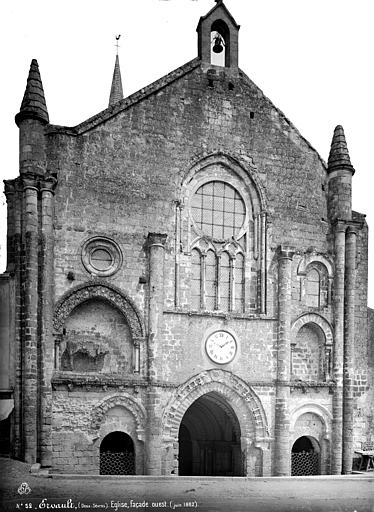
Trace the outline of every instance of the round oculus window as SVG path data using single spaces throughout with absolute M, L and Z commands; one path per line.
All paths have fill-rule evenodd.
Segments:
M 87 241 L 82 248 L 82 262 L 87 271 L 94 275 L 104 277 L 109 276 L 118 271 L 122 263 L 122 255 L 119 246 L 111 239 L 104 237 L 94 237 Z
M 216 239 L 223 240 L 228 239 L 238 234 L 244 223 L 246 215 L 245 203 L 237 190 L 231 185 L 225 182 L 219 181 L 210 181 L 199 187 L 192 198 L 191 207 L 192 217 L 196 225 L 204 234 Z
M 90 255 L 90 263 L 96 270 L 101 271 L 106 271 L 112 266 L 113 262 L 113 258 L 111 254 L 107 249 L 101 248 L 97 248 L 92 251 Z

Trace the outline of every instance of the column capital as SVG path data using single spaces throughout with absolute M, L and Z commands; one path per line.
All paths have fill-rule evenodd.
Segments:
M 294 247 L 286 245 L 280 245 L 278 248 L 278 255 L 279 259 L 287 259 L 292 260 L 293 257 L 296 251 Z
M 148 243 L 148 247 L 155 246 L 164 247 L 167 238 L 167 234 L 153 233 L 148 233 L 147 241 Z
M 21 181 L 22 189 L 24 190 L 28 189 L 32 189 L 36 191 L 38 191 L 39 187 L 39 181 L 37 176 L 32 174 L 26 174 L 21 177 Z
M 357 235 L 363 228 L 365 224 L 365 220 L 363 219 L 361 220 L 353 220 L 348 222 L 347 225 L 347 231 L 353 232 Z
M 347 227 L 347 223 L 346 221 L 341 219 L 337 219 L 334 223 L 334 229 L 335 233 L 340 232 L 340 233 L 344 233 L 345 232 Z
M 347 237 L 353 235 L 357 236 L 360 229 L 360 227 L 358 226 L 353 225 L 349 225 L 347 226 L 346 235 Z
M 134 337 L 133 340 L 134 346 L 138 347 L 143 344 L 145 343 L 146 338 L 144 337 Z
M 46 191 L 50 192 L 50 193 L 54 194 L 54 191 L 57 185 L 57 178 L 52 175 L 47 175 L 46 177 L 40 180 L 40 188 L 41 192 Z
M 16 184 L 15 180 L 4 180 L 4 192 L 8 201 L 8 197 L 16 192 Z

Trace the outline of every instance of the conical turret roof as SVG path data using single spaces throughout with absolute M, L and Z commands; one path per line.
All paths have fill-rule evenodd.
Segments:
M 44 123 L 49 123 L 49 117 L 45 99 L 44 92 L 38 65 L 37 60 L 33 59 L 31 63 L 29 74 L 28 76 L 26 88 L 20 110 L 20 112 L 16 115 L 15 119 L 17 126 L 24 119 L 37 119 Z
M 347 169 L 354 173 L 354 169 L 351 163 L 347 145 L 343 128 L 340 124 L 335 128 L 328 160 L 328 170 L 331 171 L 335 169 Z
M 116 55 L 115 67 L 114 69 L 111 89 L 109 102 L 109 106 L 111 106 L 119 101 L 123 99 L 123 92 L 121 76 L 119 61 L 118 55 Z

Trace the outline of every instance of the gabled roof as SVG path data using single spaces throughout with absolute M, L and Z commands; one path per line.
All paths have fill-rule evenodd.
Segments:
M 181 66 L 158 80 L 143 88 L 126 98 L 125 98 L 78 125 L 74 127 L 69 127 L 54 125 L 49 125 L 47 129 L 49 133 L 65 133 L 73 136 L 77 136 L 85 133 L 93 129 L 111 119 L 130 108 L 134 105 L 141 102 L 148 97 L 159 92 L 181 78 L 191 73 L 201 66 L 201 61 L 198 57 Z M 317 151 L 301 134 L 297 128 L 292 123 L 283 113 L 280 109 L 276 107 L 273 103 L 263 92 L 243 71 L 239 69 L 239 74 L 240 78 L 257 89 L 262 94 L 264 98 L 275 110 L 284 123 L 290 127 L 297 135 L 317 156 L 324 168 L 326 168 L 326 164 Z
M 222 0 L 216 0 L 216 5 L 204 16 L 200 17 L 199 24 L 198 22 L 197 30 L 202 22 L 206 19 L 211 16 L 212 12 L 213 14 L 216 9 L 222 8 L 227 16 L 236 28 L 239 29 L 241 25 L 238 25 L 233 17 L 225 5 Z
M 72 135 L 79 135 L 88 131 L 116 116 L 121 112 L 142 101 L 149 96 L 168 86 L 175 81 L 189 73 L 200 66 L 201 61 L 197 57 L 184 65 L 171 72 L 158 80 L 143 88 L 131 95 L 111 105 L 106 109 L 78 125 L 74 127 L 67 127 L 55 125 L 51 125 L 47 128 L 49 133 L 54 132 L 68 133 Z

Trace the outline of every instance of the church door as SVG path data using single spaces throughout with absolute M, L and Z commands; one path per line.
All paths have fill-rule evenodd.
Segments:
M 234 411 L 221 396 L 215 393 L 208 393 L 195 401 L 186 412 L 181 423 L 179 433 L 179 475 L 208 476 L 242 476 L 242 469 L 240 439 L 240 426 Z

